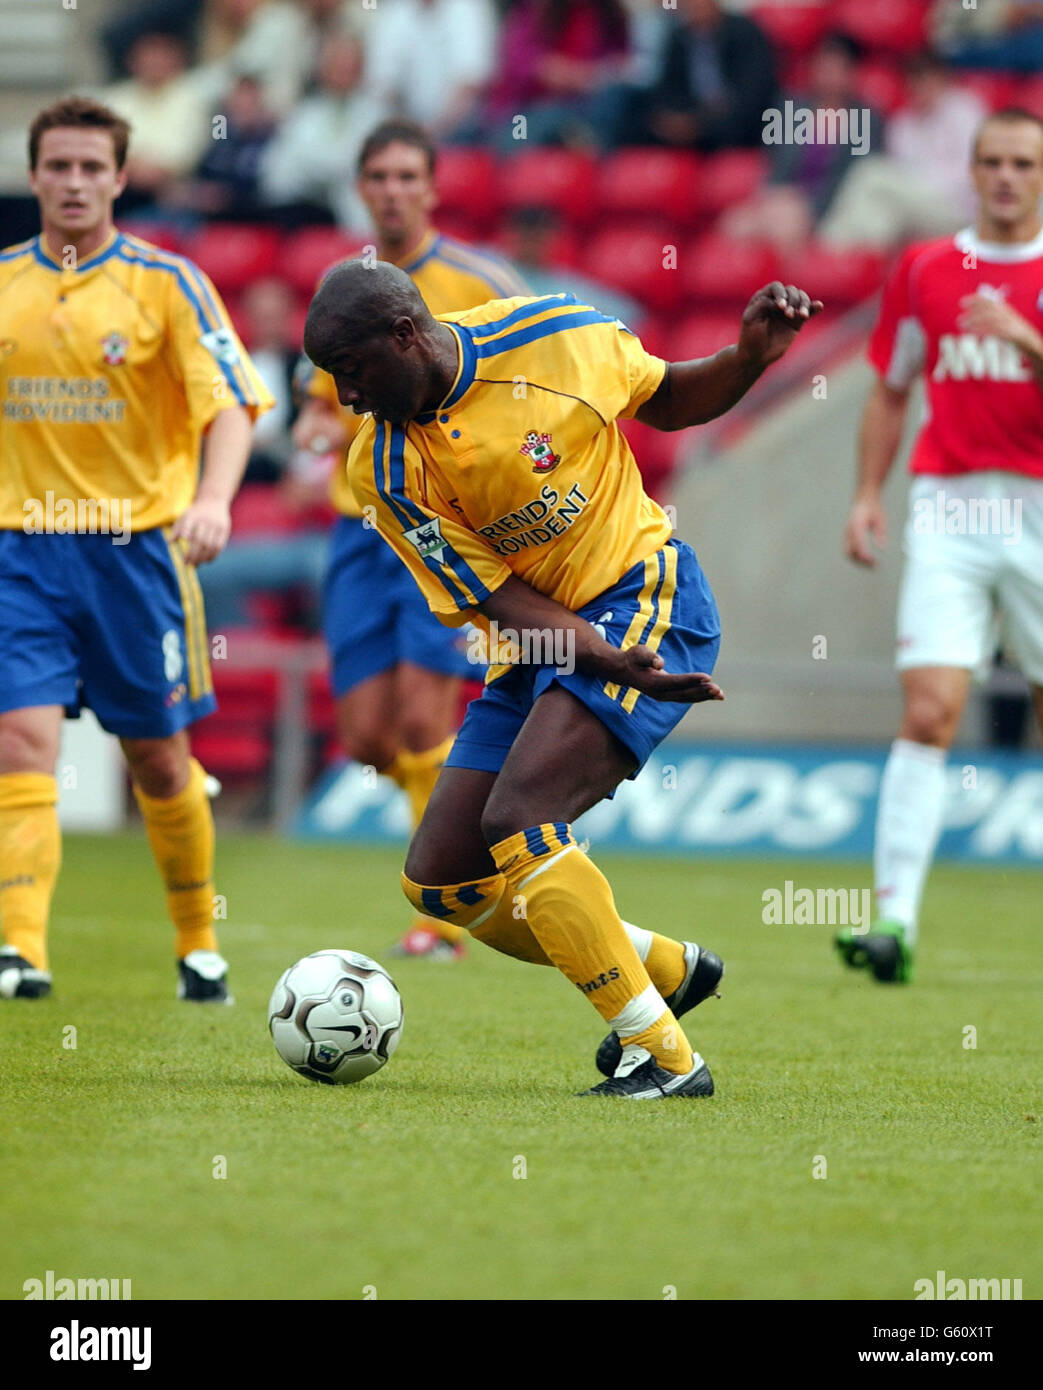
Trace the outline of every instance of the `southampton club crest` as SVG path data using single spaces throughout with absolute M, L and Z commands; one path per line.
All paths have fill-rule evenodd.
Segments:
M 104 362 L 110 366 L 117 366 L 125 363 L 130 340 L 120 332 L 114 330 L 101 339 L 101 345 Z
M 551 472 L 561 461 L 561 456 L 553 452 L 551 447 L 552 437 L 550 433 L 541 433 L 530 429 L 525 436 L 525 441 L 520 448 L 520 452 L 531 460 L 533 465 L 532 472 L 540 474 Z
M 444 552 L 447 544 L 441 533 L 441 523 L 439 518 L 434 518 L 419 526 L 403 532 L 404 539 L 412 544 L 424 561 L 431 557 L 439 564 L 443 563 Z

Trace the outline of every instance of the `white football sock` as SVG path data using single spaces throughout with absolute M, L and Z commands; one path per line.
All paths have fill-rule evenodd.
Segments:
M 875 836 L 874 859 L 876 904 L 879 917 L 903 924 L 909 945 L 916 941 L 920 904 L 926 879 L 941 830 L 945 803 L 947 750 L 899 738 L 893 744 L 881 780 Z

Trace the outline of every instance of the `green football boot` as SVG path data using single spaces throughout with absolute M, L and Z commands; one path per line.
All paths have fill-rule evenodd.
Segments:
M 833 941 L 845 964 L 853 968 L 869 968 L 875 980 L 882 983 L 911 983 L 913 976 L 913 949 L 905 940 L 905 926 L 895 921 L 879 920 L 867 934 L 854 934 L 850 928 L 838 934 Z

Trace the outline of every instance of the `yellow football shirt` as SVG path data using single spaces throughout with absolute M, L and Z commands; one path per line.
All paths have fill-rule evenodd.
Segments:
M 46 507 L 48 502 L 118 500 L 134 531 L 164 526 L 179 517 L 196 494 L 202 433 L 220 411 L 239 404 L 254 418 L 275 403 L 242 346 L 210 281 L 191 261 L 116 231 L 98 251 L 71 266 L 54 259 L 41 235 L 0 255 L 0 529 L 22 529 L 28 500 Z
M 495 257 L 430 230 L 421 242 L 399 266 L 412 277 L 432 313 L 439 314 L 468 309 L 491 300 L 527 294 L 528 289 L 509 265 Z M 319 369 L 313 369 L 306 392 L 337 407 L 347 432 L 349 446 L 361 425 L 362 417 L 339 405 L 335 384 L 331 375 Z M 338 466 L 331 477 L 330 496 L 333 506 L 344 515 L 357 518 L 362 514 L 348 486 L 345 468 Z
M 666 544 L 672 532 L 667 515 L 645 492 L 637 464 L 615 420 L 633 415 L 661 384 L 667 363 L 649 354 L 624 325 L 567 295 L 490 302 L 474 310 L 438 316 L 459 341 L 459 367 L 454 385 L 439 409 L 400 426 L 366 417 L 349 453 L 348 474 L 355 495 L 382 535 L 411 571 L 432 610 L 452 626 L 469 620 L 488 628 L 473 610 L 512 574 L 574 612 L 614 585 L 634 565 Z

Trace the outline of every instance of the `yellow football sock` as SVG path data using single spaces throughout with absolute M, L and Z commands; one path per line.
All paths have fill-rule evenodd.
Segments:
M 661 1066 L 680 1075 L 692 1069 L 694 1054 L 680 1026 L 655 988 L 616 910 L 609 883 L 579 847 L 568 824 L 559 822 L 542 824 L 517 833 L 491 847 L 491 855 L 505 877 L 509 898 L 523 907 L 529 927 L 549 958 L 581 990 L 624 1045 L 633 1044 L 646 1048 Z
M 0 922 L 4 944 L 12 946 L 37 969 L 47 970 L 47 928 L 50 904 L 61 861 L 61 841 L 57 810 L 58 790 L 54 776 L 32 772 L 0 774 Z
M 211 805 L 205 789 L 206 774 L 196 759 L 190 759 L 189 780 L 184 789 L 174 797 L 161 799 L 148 796 L 135 785 L 134 792 L 143 817 L 148 838 L 165 887 L 168 911 L 176 930 L 176 955 L 182 959 L 195 949 L 217 951 L 217 941 L 213 923 L 214 893 L 213 874 L 215 835 Z
M 423 921 L 437 920 L 438 926 L 448 923 L 504 954 L 528 963 L 552 966 L 552 962 L 534 937 L 524 916 L 516 916 L 518 909 L 506 893 L 506 881 L 500 873 L 478 881 L 438 887 L 426 887 L 416 884 L 402 873 L 402 887 L 409 901 L 420 911 L 432 914 Z
M 418 754 L 402 748 L 393 761 L 383 772 L 405 791 L 410 805 L 412 825 L 414 832 L 419 825 L 442 767 L 452 747 L 455 735 L 450 735 L 441 743 Z M 430 930 L 454 945 L 466 935 L 465 931 L 451 920 L 420 915 L 414 923 L 414 927 Z

